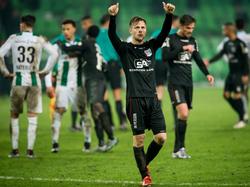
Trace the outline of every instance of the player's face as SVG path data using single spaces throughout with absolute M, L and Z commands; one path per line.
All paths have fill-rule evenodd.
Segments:
M 83 20 L 81 23 L 81 26 L 84 32 L 87 32 L 88 28 L 93 25 L 92 20 L 90 19 L 85 19 L 87 20 Z
M 227 37 L 228 37 L 233 34 L 235 34 L 235 27 L 233 26 L 223 26 L 222 29 L 222 34 Z
M 188 25 L 181 25 L 180 28 L 182 32 L 182 33 L 184 36 L 189 38 L 190 37 L 191 37 L 195 27 L 195 23 L 192 23 Z
M 63 34 L 67 40 L 72 40 L 74 37 L 76 30 L 76 28 L 71 24 L 66 24 L 62 25 L 62 32 Z
M 20 26 L 20 31 L 23 32 L 25 31 L 27 27 L 26 24 L 21 22 L 19 26 Z
M 131 25 L 130 30 L 129 29 L 131 36 L 132 34 L 132 37 L 135 41 L 142 42 L 144 39 L 146 35 L 146 25 L 144 21 L 139 21 Z

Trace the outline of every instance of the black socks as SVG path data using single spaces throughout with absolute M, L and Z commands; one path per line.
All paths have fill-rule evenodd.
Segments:
M 77 118 L 78 112 L 72 111 L 71 112 L 71 116 L 72 124 L 71 124 L 73 128 L 76 127 Z
M 149 146 L 147 150 L 146 157 L 146 165 L 148 165 L 157 155 L 162 147 L 163 146 L 157 143 L 153 140 Z
M 176 124 L 175 131 L 175 142 L 174 151 L 175 153 L 178 152 L 180 148 L 185 147 L 185 138 L 187 123 L 187 121 L 185 120 L 178 119 Z
M 244 109 L 244 105 L 242 100 L 241 98 L 237 99 L 234 99 L 230 97 L 231 98 L 228 98 L 226 99 L 233 109 L 238 113 L 239 119 L 241 121 L 243 121 L 244 117 L 244 113 L 245 113 Z
M 146 156 L 144 151 L 144 147 L 143 146 L 141 147 L 133 147 L 135 160 L 136 160 L 137 166 L 140 172 L 142 179 L 147 176 L 146 161 Z
M 114 126 L 112 115 L 111 108 L 109 101 L 103 101 L 102 103 L 105 111 L 108 115 L 110 123 L 111 123 L 111 126 Z
M 101 122 L 102 127 L 105 131 L 107 134 L 109 139 L 112 140 L 114 139 L 113 132 L 112 128 L 110 124 L 109 118 L 106 112 L 104 112 L 100 114 L 98 118 L 100 119 L 100 124 Z

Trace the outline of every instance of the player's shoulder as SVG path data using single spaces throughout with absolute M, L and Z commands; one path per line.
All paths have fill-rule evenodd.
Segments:
M 178 33 L 173 33 L 175 34 L 169 34 L 165 40 L 166 41 L 171 41 L 169 42 L 179 40 L 179 38 L 177 34 Z
M 237 38 L 238 43 L 242 45 L 246 46 L 246 43 L 242 40 L 239 38 Z
M 48 42 L 48 38 L 44 37 L 46 36 L 40 35 L 35 35 L 33 36 L 37 37 L 38 42 L 43 43 Z
M 170 34 L 169 33 L 168 38 L 173 39 L 178 37 L 177 33 L 173 33 L 175 34 Z
M 224 46 L 226 46 L 230 43 L 232 42 L 230 40 L 226 40 L 224 43 Z
M 60 41 L 60 42 L 65 43 L 66 43 L 66 39 L 65 39 L 64 35 L 60 34 L 62 35 L 59 35 L 51 40 L 50 42 L 53 44 L 55 44 Z
M 14 33 L 16 34 L 11 34 L 8 39 L 13 40 L 11 39 L 15 39 L 18 35 L 21 35 L 21 33 Z
M 190 41 L 195 42 L 197 41 L 195 37 L 193 36 L 192 35 L 189 39 Z
M 86 46 L 90 46 L 95 44 L 98 43 L 94 40 L 87 38 L 82 39 L 81 41 L 77 42 L 77 44 L 75 45 L 86 47 Z

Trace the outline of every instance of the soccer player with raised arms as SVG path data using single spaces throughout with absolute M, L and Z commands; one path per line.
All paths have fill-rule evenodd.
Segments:
M 120 40 L 116 33 L 116 16 L 119 10 L 119 5 L 118 3 L 109 7 L 108 11 L 110 15 L 110 21 L 108 34 L 115 49 L 120 57 L 125 74 L 127 85 L 126 106 L 127 116 L 131 124 L 133 135 L 133 147 L 135 159 L 142 178 L 142 186 L 151 186 L 152 182 L 148 167 L 149 163 L 156 157 L 163 145 L 166 139 L 166 129 L 164 117 L 161 108 L 160 103 L 157 97 L 155 75 L 154 69 L 155 63 L 155 53 L 158 48 L 161 47 L 171 28 L 173 12 L 176 7 L 171 4 L 167 4 L 163 3 L 163 8 L 166 13 L 165 19 L 160 34 L 154 39 L 148 41 L 144 41 L 147 29 L 146 20 L 143 18 L 136 16 L 132 18 L 129 24 L 129 30 L 132 37 L 131 43 L 123 42 Z M 150 128 L 154 133 L 154 138 L 149 146 L 146 155 L 144 151 L 145 130 Z

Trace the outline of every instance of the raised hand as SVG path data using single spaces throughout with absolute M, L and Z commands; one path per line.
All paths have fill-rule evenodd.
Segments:
M 108 13 L 112 16 L 118 15 L 117 14 L 119 10 L 119 3 L 115 3 L 117 4 L 111 5 L 108 9 Z
M 166 13 L 171 13 L 172 14 L 174 12 L 175 8 L 176 7 L 172 4 L 168 3 L 166 4 L 165 2 L 161 2 L 163 3 L 163 9 L 164 9 Z

